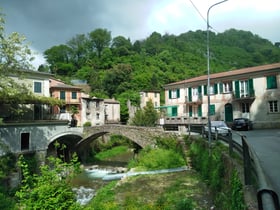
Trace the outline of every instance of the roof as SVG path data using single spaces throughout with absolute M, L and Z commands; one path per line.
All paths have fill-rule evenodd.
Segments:
M 57 84 L 55 85 L 50 87 L 50 89 L 70 89 L 77 90 L 81 90 L 82 88 L 75 86 L 73 86 L 65 84 Z
M 104 102 L 107 103 L 115 104 L 119 104 L 120 102 L 114 99 L 104 99 Z
M 231 78 L 245 77 L 246 76 L 257 74 L 270 71 L 273 70 L 280 72 L 280 63 L 275 63 L 273 64 L 263 65 L 259 66 L 244 68 L 236 70 L 232 70 L 218 73 L 212 74 L 210 74 L 210 80 L 220 79 L 221 80 L 225 80 Z M 193 83 L 198 82 L 207 81 L 208 77 L 207 73 L 206 75 L 201 76 L 188 79 L 172 83 L 168 84 L 167 83 L 164 87 L 174 86 L 177 85 L 189 83 Z

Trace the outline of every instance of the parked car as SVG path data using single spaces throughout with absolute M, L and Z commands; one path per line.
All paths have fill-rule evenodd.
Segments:
M 217 137 L 216 134 L 219 135 L 225 136 L 229 136 L 231 132 L 231 127 L 230 129 L 224 121 L 211 121 L 211 136 L 212 134 L 215 138 Z M 208 132 L 209 132 L 208 128 L 209 126 L 207 125 L 205 126 L 204 127 L 204 132 L 206 136 L 207 138 L 208 136 Z
M 231 127 L 234 130 L 251 130 L 253 129 L 253 125 L 252 121 L 247 118 L 237 118 L 233 120 L 233 123 Z

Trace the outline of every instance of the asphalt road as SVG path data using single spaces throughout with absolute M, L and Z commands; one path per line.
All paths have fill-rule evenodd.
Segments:
M 237 134 L 245 135 L 247 138 L 249 144 L 255 151 L 260 161 L 261 166 L 263 169 L 265 174 L 270 182 L 271 186 L 276 192 L 278 195 L 279 200 L 280 198 L 280 129 L 276 129 L 270 130 L 267 129 L 265 130 L 239 131 L 233 131 L 233 139 L 241 144 L 241 137 Z

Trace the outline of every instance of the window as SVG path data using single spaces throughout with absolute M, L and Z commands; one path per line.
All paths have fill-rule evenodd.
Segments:
M 77 99 L 77 92 L 72 92 L 72 99 Z
M 154 93 L 154 97 L 157 98 L 157 93 Z
M 228 93 L 232 91 L 232 83 L 230 82 L 224 82 L 223 85 L 223 93 Z
M 98 112 L 96 115 L 96 119 L 99 120 L 100 116 L 100 114 Z
M 243 97 L 247 97 L 249 92 L 248 81 L 249 80 L 243 80 L 245 81 L 240 81 L 240 96 Z
M 175 89 L 173 90 L 169 90 L 169 98 L 171 99 L 180 98 L 180 89 Z
M 271 75 L 273 76 L 267 76 L 267 89 L 276 89 L 277 87 L 277 80 L 275 75 Z
M 242 113 L 249 113 L 250 111 L 249 112 L 250 108 L 250 104 L 248 103 L 241 103 Z
M 60 91 L 60 99 L 65 100 L 65 91 Z
M 21 133 L 21 150 L 29 150 L 30 133 Z
M 209 90 L 209 94 L 211 95 L 219 93 L 218 92 L 218 85 L 216 84 L 212 85 L 210 85 Z
M 40 82 L 34 82 L 34 93 L 42 93 L 42 83 Z
M 270 101 L 268 102 L 269 106 L 269 111 L 270 113 L 274 113 L 279 112 L 278 103 L 278 101 L 274 100 L 275 101 Z

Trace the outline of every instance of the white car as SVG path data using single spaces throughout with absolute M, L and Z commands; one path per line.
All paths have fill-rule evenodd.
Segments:
M 231 129 L 228 127 L 224 121 L 211 121 L 211 135 L 214 135 L 216 137 L 215 135 L 229 136 L 230 132 L 231 134 Z M 207 137 L 208 137 L 208 131 L 209 133 L 208 126 L 207 124 L 204 128 L 204 132 Z

